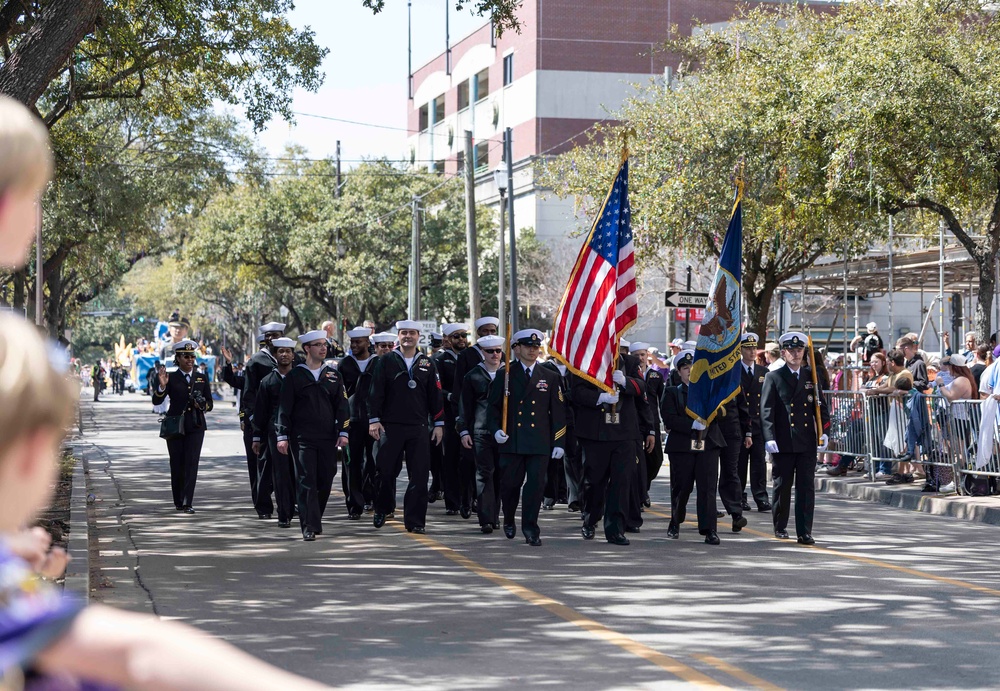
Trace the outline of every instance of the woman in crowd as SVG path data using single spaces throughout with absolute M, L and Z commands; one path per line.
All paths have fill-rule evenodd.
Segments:
M 950 403 L 941 422 L 947 422 L 950 416 L 950 424 L 943 425 L 945 441 L 953 453 L 960 453 L 964 456 L 969 450 L 974 434 L 971 426 L 969 404 L 961 402 L 978 398 L 978 388 L 971 370 L 967 365 L 966 358 L 960 355 L 951 355 L 941 359 L 940 363 L 941 371 L 949 376 L 950 381 L 937 389 Z M 951 492 L 955 490 L 952 468 L 944 466 L 927 466 L 927 480 L 923 491 Z
M 885 435 L 888 421 L 889 405 L 889 400 L 882 396 L 865 396 L 867 424 L 874 426 L 875 432 L 872 439 L 882 439 Z M 862 387 L 866 393 L 872 390 L 885 387 L 890 375 L 885 354 L 881 352 L 875 352 L 870 358 L 867 378 Z M 883 479 L 891 475 L 892 461 L 876 461 L 875 466 L 875 479 Z M 891 458 L 894 454 L 883 446 L 881 456 L 885 458 Z

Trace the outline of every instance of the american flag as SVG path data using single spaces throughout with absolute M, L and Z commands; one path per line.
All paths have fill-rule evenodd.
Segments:
M 637 320 L 636 284 L 634 266 L 634 247 L 628 198 L 628 161 L 626 157 L 622 163 L 591 231 L 579 254 L 555 319 L 549 351 L 575 373 L 609 392 L 613 391 L 612 376 L 616 364 L 620 338 Z

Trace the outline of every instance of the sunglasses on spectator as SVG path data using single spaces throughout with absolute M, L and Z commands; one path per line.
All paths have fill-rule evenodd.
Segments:
M 492 354 L 501 354 L 503 350 L 499 349 L 483 349 L 484 354 L 485 353 Z

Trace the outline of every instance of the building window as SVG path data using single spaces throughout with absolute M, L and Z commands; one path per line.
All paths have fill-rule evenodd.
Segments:
M 457 170 L 458 174 L 463 174 L 465 167 L 465 162 L 464 151 L 457 152 L 456 158 Z
M 457 93 L 457 106 L 458 110 L 462 110 L 468 107 L 470 103 L 470 84 L 468 80 L 466 80 L 458 84 Z
M 428 103 L 419 108 L 418 114 L 419 120 L 419 124 L 418 126 L 420 131 L 424 131 L 428 129 L 429 124 L 428 119 Z
M 443 174 L 445 170 L 445 160 L 438 160 L 433 162 L 432 171 L 438 174 Z
M 445 108 L 444 95 L 442 95 L 433 100 L 434 108 L 434 123 L 436 124 L 443 121 L 445 116 Z
M 489 163 L 488 157 L 489 153 L 489 141 L 487 140 L 476 144 L 474 148 L 475 162 L 474 167 L 477 171 L 488 167 Z
M 476 102 L 485 99 L 489 94 L 489 77 L 488 68 L 478 73 L 474 78 L 474 97 Z
M 513 73 L 513 54 L 509 54 L 503 57 L 503 85 L 507 86 L 512 83 L 514 78 Z

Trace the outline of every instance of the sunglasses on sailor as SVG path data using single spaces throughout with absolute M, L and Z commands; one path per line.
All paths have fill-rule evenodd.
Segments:
M 494 355 L 498 355 L 502 353 L 502 350 L 497 348 L 498 349 L 488 349 L 484 348 L 483 351 L 484 353 Z

